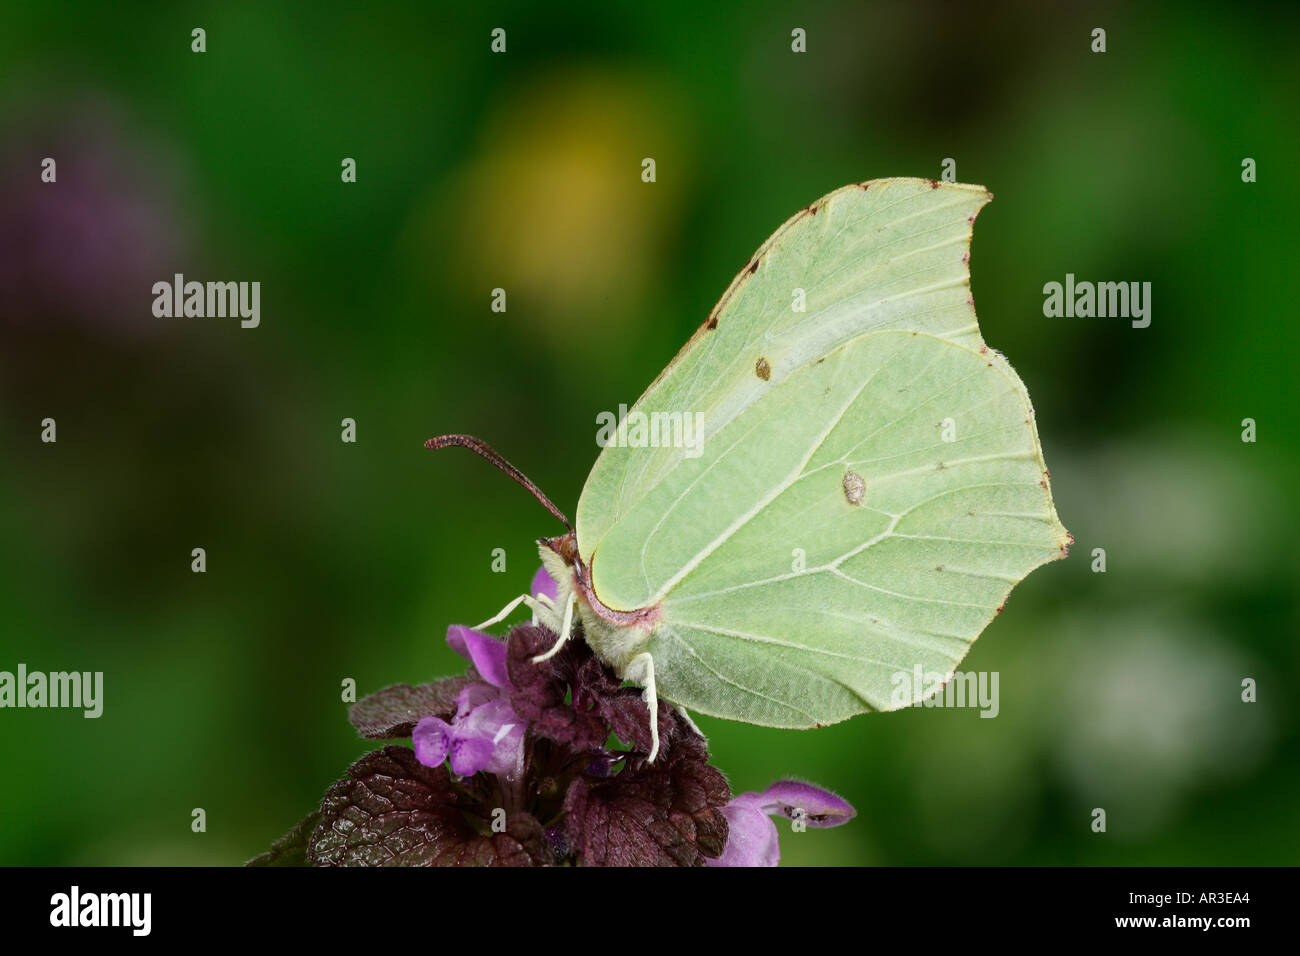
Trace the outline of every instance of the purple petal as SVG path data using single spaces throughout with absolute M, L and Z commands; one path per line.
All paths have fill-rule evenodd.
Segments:
M 515 715 L 507 699 L 501 698 L 472 708 L 463 718 L 457 718 L 453 726 L 452 768 L 458 775 L 466 775 L 482 770 L 512 776 L 519 767 L 526 723 Z
M 533 596 L 545 595 L 553 601 L 558 600 L 558 591 L 556 583 L 543 566 L 534 576 L 530 589 Z
M 722 853 L 716 858 L 706 858 L 706 865 L 724 867 L 773 867 L 778 864 L 780 853 L 777 827 L 774 822 L 766 813 L 742 798 L 757 795 L 746 794 L 731 801 L 722 810 L 729 827 L 726 844 Z
M 768 810 L 765 804 L 763 795 L 755 792 L 747 792 L 736 795 L 730 800 L 728 805 L 756 809 L 767 814 Z
M 503 727 L 496 737 L 491 759 L 486 769 L 491 773 L 512 778 L 519 775 L 523 767 L 523 747 L 526 725 L 521 721 Z
M 508 689 L 511 685 L 507 674 L 506 663 L 507 650 L 504 643 L 490 636 L 463 626 L 454 625 L 448 628 L 447 642 L 458 654 L 470 661 L 483 679 L 495 687 Z
M 447 757 L 451 745 L 453 729 L 449 724 L 437 717 L 425 717 L 418 722 L 413 730 L 412 736 L 416 758 L 421 763 L 430 767 L 439 767 Z
M 493 747 L 490 740 L 475 736 L 459 737 L 453 741 L 450 752 L 451 770 L 459 776 L 468 776 L 486 768 L 491 760 Z
M 514 713 L 507 698 L 500 698 L 478 705 L 461 717 L 457 717 L 454 722 L 454 730 L 458 736 L 479 736 L 490 740 L 494 739 L 504 726 L 523 723 Z
M 845 823 L 856 815 L 856 811 L 849 803 L 833 793 L 811 784 L 799 781 L 788 780 L 775 783 L 757 797 L 757 807 L 770 814 L 778 813 L 795 820 L 798 811 L 802 811 L 802 819 L 808 827 L 830 827 Z M 751 796 L 745 793 L 742 797 Z
M 488 684 L 480 682 L 474 682 L 467 685 L 456 697 L 457 710 L 455 716 L 455 720 L 460 720 L 466 717 L 473 709 L 501 698 L 502 691 Z

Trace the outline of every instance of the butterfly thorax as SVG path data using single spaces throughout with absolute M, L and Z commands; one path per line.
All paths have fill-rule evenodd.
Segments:
M 570 533 L 559 537 L 539 539 L 539 552 L 544 568 L 557 583 L 557 616 L 561 614 L 571 594 L 575 599 L 586 642 L 595 654 L 621 677 L 632 658 L 641 653 L 662 616 L 662 609 L 658 606 L 627 611 L 608 607 L 596 595 L 591 582 L 590 568 L 582 561 L 574 534 Z

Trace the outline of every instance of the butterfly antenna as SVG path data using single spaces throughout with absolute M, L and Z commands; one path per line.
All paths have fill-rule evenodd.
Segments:
M 472 450 L 512 478 L 526 489 L 573 533 L 574 528 L 567 518 L 531 480 L 486 443 L 473 436 L 453 434 L 432 438 L 425 442 L 425 447 L 431 449 L 439 449 L 451 446 L 460 446 Z

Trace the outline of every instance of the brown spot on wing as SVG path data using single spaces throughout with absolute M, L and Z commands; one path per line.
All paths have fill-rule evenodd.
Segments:
M 755 374 L 761 379 L 765 381 L 770 380 L 771 372 L 771 367 L 765 357 L 760 357 L 755 364 Z
M 846 501 L 852 505 L 860 505 L 866 490 L 866 483 L 860 474 L 850 470 L 845 473 L 842 482 L 842 488 Z

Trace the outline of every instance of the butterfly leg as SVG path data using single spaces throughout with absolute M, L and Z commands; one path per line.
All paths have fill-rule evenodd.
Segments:
M 504 607 L 498 614 L 473 628 L 475 630 L 481 630 L 499 623 L 509 616 L 521 604 L 526 604 L 536 616 L 540 603 L 538 599 L 528 594 L 519 596 Z
M 630 660 L 623 675 L 627 681 L 644 686 L 642 698 L 648 705 L 649 710 L 652 745 L 648 758 L 648 763 L 654 763 L 659 750 L 658 715 L 658 703 L 653 656 L 648 652 L 642 652 Z
M 684 720 L 688 726 L 694 733 L 703 738 L 704 734 L 691 718 L 685 707 L 678 705 L 676 708 L 678 714 Z
M 554 613 L 554 603 L 548 595 L 544 594 L 539 594 L 534 597 L 537 603 L 529 606 L 532 611 L 532 622 L 535 627 L 538 623 L 538 604 Z
M 570 592 L 565 603 L 564 613 L 560 631 L 556 641 L 549 650 L 532 658 L 534 663 L 540 663 L 550 659 L 558 653 L 569 638 L 572 630 L 574 609 L 576 602 L 576 596 L 575 592 Z

